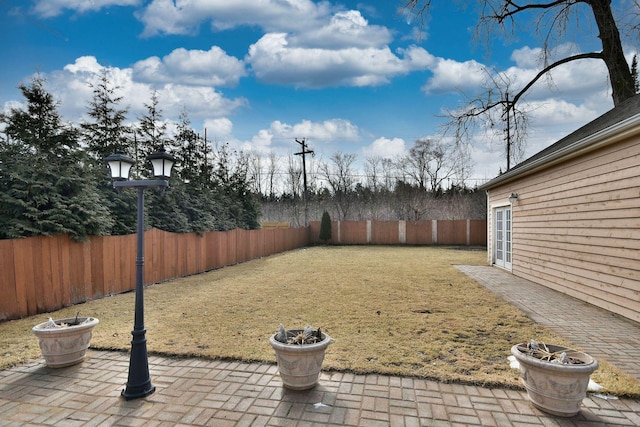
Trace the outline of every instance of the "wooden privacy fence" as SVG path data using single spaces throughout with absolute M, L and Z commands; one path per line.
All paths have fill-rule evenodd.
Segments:
M 104 296 L 128 291 L 135 288 L 136 256 L 137 237 L 133 235 L 92 237 L 88 242 L 74 242 L 68 236 L 36 237 L 13 240 L 0 240 L 0 320 L 14 319 L 49 311 Z M 206 232 L 202 235 L 170 233 L 155 229 L 145 232 L 145 258 L 144 271 L 146 283 L 153 283 L 198 273 L 309 245 L 309 229 L 305 228 L 246 230 L 237 229 L 225 232 Z
M 487 232 L 487 225 L 486 220 L 434 220 L 412 221 L 332 221 L 332 238 L 328 243 L 340 245 L 361 244 L 394 245 L 402 244 L 415 245 L 447 245 L 486 246 Z M 311 221 L 310 226 L 311 239 L 314 244 L 320 242 L 319 236 L 320 226 L 320 221 Z
M 74 242 L 68 236 L 36 237 L 13 240 L 0 240 L 0 321 L 46 312 L 85 301 L 132 290 L 135 286 L 137 235 L 91 237 L 88 242 Z M 225 232 L 212 231 L 201 234 L 174 234 L 155 229 L 145 232 L 145 254 L 144 275 L 146 284 L 199 273 L 298 248 L 319 242 L 320 221 L 316 221 L 304 228 L 273 228 L 247 231 L 239 229 Z M 423 221 L 333 221 L 331 244 L 426 245 L 453 245 L 486 246 L 486 221 L 481 220 Z

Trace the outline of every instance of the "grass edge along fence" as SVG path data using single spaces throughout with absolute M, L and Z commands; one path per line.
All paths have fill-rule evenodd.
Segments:
M 0 321 L 15 319 L 46 312 L 86 301 L 135 289 L 136 234 L 117 236 L 95 236 L 84 242 L 75 242 L 67 236 L 39 237 L 0 241 Z M 145 259 L 144 270 L 145 284 L 155 283 L 203 272 L 319 243 L 320 221 L 315 221 L 308 227 L 221 231 L 181 234 L 152 229 L 145 232 Z M 461 245 L 486 246 L 486 220 L 453 220 L 446 221 L 332 221 L 332 239 L 327 243 L 340 245 L 357 244 Z

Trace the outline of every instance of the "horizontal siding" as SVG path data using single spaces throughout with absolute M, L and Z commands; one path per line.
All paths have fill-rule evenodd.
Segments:
M 504 200 L 514 191 L 520 196 L 512 208 L 513 232 L 513 273 L 520 276 L 568 294 L 636 321 L 640 321 L 640 142 L 637 137 L 560 164 L 490 191 L 489 207 Z

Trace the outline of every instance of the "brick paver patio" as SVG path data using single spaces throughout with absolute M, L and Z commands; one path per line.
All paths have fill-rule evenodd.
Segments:
M 583 410 L 574 418 L 564 419 L 546 415 L 531 406 L 524 391 L 486 388 L 455 384 L 444 384 L 428 380 L 377 375 L 356 375 L 344 373 L 322 373 L 320 384 L 312 391 L 296 392 L 283 389 L 275 365 L 192 359 L 174 359 L 151 356 L 149 360 L 152 380 L 158 390 L 145 399 L 126 401 L 119 396 L 127 377 L 128 357 L 127 353 L 90 351 L 87 360 L 79 365 L 55 370 L 47 368 L 39 360 L 0 373 L 0 425 L 111 426 L 205 425 L 210 426 L 521 426 L 551 425 L 560 426 L 640 425 L 640 402 L 626 399 L 609 400 L 592 396 L 585 399 Z

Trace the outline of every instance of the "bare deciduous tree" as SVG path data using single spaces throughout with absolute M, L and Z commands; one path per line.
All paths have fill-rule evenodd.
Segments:
M 303 191 L 302 182 L 302 169 L 297 158 L 295 158 L 293 154 L 290 154 L 287 159 L 288 161 L 286 179 L 286 188 L 290 193 L 292 198 L 295 199 L 301 197 Z
M 366 178 L 366 185 L 376 194 L 381 188 L 381 182 L 382 176 L 381 172 L 382 166 L 382 157 L 378 156 L 370 156 L 365 159 L 364 171 Z
M 510 0 L 480 0 L 480 14 L 477 29 L 478 34 L 494 35 L 498 32 L 515 34 L 518 29 L 516 21 L 520 16 L 524 20 L 531 19 L 531 12 L 539 12 L 534 30 L 542 37 L 544 68 L 520 92 L 514 95 L 514 103 L 538 80 L 552 69 L 568 62 L 583 59 L 598 59 L 604 62 L 608 70 L 614 104 L 618 105 L 625 100 L 635 95 L 634 85 L 629 66 L 625 57 L 617 21 L 614 16 L 611 0 L 558 0 L 517 2 Z M 590 13 L 596 24 L 599 31 L 597 35 L 601 42 L 602 50 L 598 52 L 585 53 L 569 56 L 551 63 L 549 61 L 553 41 L 566 39 L 565 32 L 572 22 L 576 21 L 587 12 L 582 6 L 588 6 Z M 405 9 L 409 14 L 425 19 L 429 14 L 434 0 L 405 0 Z M 581 28 L 578 24 L 573 28 Z
M 476 118 L 493 109 L 499 109 L 504 120 L 518 118 L 514 108 L 523 95 L 539 80 L 555 68 L 573 61 L 595 59 L 603 61 L 607 67 L 614 105 L 618 105 L 635 95 L 634 80 L 624 54 L 619 25 L 628 25 L 633 32 L 637 32 L 637 22 L 625 23 L 624 18 L 630 14 L 620 13 L 620 22 L 616 21 L 611 0 L 557 0 L 516 2 L 511 0 L 479 0 L 480 12 L 475 34 L 492 38 L 498 33 L 515 35 L 520 29 L 516 21 L 521 18 L 524 22 L 530 22 L 532 14 L 538 13 L 534 23 L 535 33 L 541 37 L 542 52 L 542 66 L 539 72 L 523 87 L 507 96 L 508 90 L 504 90 L 498 97 L 487 97 L 484 101 L 476 100 L 470 102 L 466 112 L 453 117 L 464 122 Z M 582 17 L 592 18 L 597 27 L 602 49 L 598 51 L 574 54 L 551 62 L 551 54 L 556 44 L 565 40 L 568 36 L 566 32 L 568 28 L 578 31 L 582 26 L 578 24 Z M 404 12 L 423 21 L 430 15 L 435 0 L 404 0 Z M 635 12 L 637 17 L 638 0 L 634 0 Z M 617 7 L 623 7 L 625 2 L 618 2 Z M 507 147 L 511 149 L 509 140 Z M 508 122 L 507 129 L 512 125 Z
M 384 187 L 384 189 L 388 191 L 392 191 L 395 185 L 397 180 L 396 167 L 395 163 L 392 159 L 384 158 L 381 163 L 382 167 L 382 180 Z
M 347 218 L 351 204 L 351 193 L 356 183 L 355 174 L 353 167 L 356 158 L 356 154 L 338 152 L 331 156 L 330 162 L 322 163 L 319 167 L 321 175 L 326 181 L 333 193 L 334 200 L 339 214 L 339 221 Z
M 400 160 L 398 166 L 404 173 L 408 177 L 417 185 L 420 190 L 435 192 L 441 189 L 441 183 L 451 177 L 455 171 L 456 161 L 457 156 L 455 146 L 447 144 L 442 140 L 438 141 L 430 139 L 420 139 L 415 141 L 414 146 L 410 148 L 409 153 Z
M 250 190 L 255 194 L 262 196 L 264 191 L 263 182 L 265 178 L 265 173 L 263 163 L 263 159 L 260 153 L 253 151 L 249 151 L 243 154 L 246 158 L 248 168 L 247 173 L 248 171 L 249 181 L 251 182 L 251 186 Z
M 268 191 L 268 195 L 270 200 L 274 200 L 276 195 L 275 189 L 276 181 L 275 183 L 276 176 L 278 169 L 278 159 L 274 151 L 270 151 L 268 156 L 267 173 L 267 177 L 268 185 L 267 183 Z
M 476 97 L 467 98 L 467 103 L 460 109 L 447 111 L 447 117 L 451 120 L 444 126 L 445 134 L 449 132 L 453 134 L 459 152 L 465 151 L 463 141 L 469 140 L 478 128 L 482 128 L 489 138 L 498 137 L 504 141 L 505 155 L 508 170 L 522 159 L 525 154 L 528 117 L 527 111 L 516 105 L 509 93 L 512 86 L 511 79 L 504 73 L 499 73 L 483 68 L 486 77 L 483 84 L 484 90 Z M 499 124 L 504 122 L 504 128 Z

